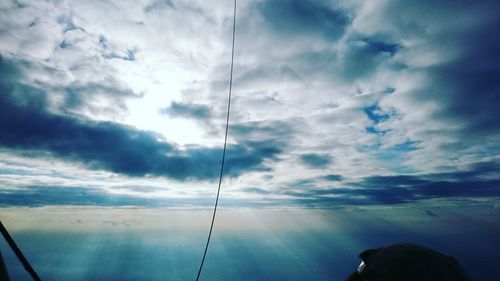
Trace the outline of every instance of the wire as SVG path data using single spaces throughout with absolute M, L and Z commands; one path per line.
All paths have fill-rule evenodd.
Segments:
M 196 280 L 197 281 L 199 280 L 205 260 L 213 230 L 219 198 L 224 168 L 228 134 L 231 103 L 234 57 L 235 34 L 236 18 L 236 10 L 237 0 L 234 1 L 233 23 L 232 42 L 231 61 L 229 85 L 229 90 L 227 111 L 224 143 L 222 159 L 217 192 L 211 224 L 204 252 L 197 275 Z M 22 253 L 0 220 L 0 231 L 11 248 L 24 267 L 35 281 L 41 281 L 39 276 Z
M 219 180 L 217 194 L 215 202 L 211 224 L 204 252 L 199 269 L 197 274 L 196 281 L 198 281 L 200 277 L 208 249 L 214 225 L 219 198 L 222 180 L 224 169 L 227 141 L 229 124 L 230 110 L 231 106 L 232 86 L 233 75 L 234 55 L 235 38 L 236 16 L 236 10 L 237 0 L 234 0 L 233 23 L 232 41 L 231 62 L 230 72 L 228 101 L 226 121 L 224 143 Z
M 24 256 L 21 251 L 18 247 L 15 242 L 10 235 L 7 230 L 4 226 L 0 220 L 0 231 L 7 242 L 17 257 L 33 279 L 33 280 L 37 281 L 41 281 L 41 279 L 25 257 Z

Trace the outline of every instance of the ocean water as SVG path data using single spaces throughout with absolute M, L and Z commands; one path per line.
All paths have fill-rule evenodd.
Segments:
M 255 209 L 221 208 L 217 218 L 215 228 L 201 280 L 342 280 L 360 264 L 357 256 L 362 250 L 400 242 L 418 243 L 456 257 L 476 281 L 497 281 L 500 275 L 497 254 L 500 249 L 500 227 L 498 223 L 498 209 L 485 206 L 473 206 L 457 208 L 432 208 L 412 205 L 412 206 L 357 208 L 329 210 L 280 208 L 272 209 Z M 43 280 L 49 281 L 92 280 L 122 281 L 127 280 L 195 280 L 210 223 L 211 211 L 207 209 L 139 208 L 98 208 L 72 207 L 18 208 L 1 208 L 1 219 Z M 12 280 L 31 280 L 2 239 L 0 246 Z

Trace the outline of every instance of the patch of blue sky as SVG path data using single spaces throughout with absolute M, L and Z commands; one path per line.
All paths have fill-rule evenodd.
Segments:
M 388 113 L 383 111 L 377 103 L 373 104 L 373 105 L 363 108 L 364 113 L 366 114 L 368 118 L 376 124 L 387 121 L 394 114 Z
M 361 40 L 366 43 L 372 48 L 374 52 L 379 52 L 391 54 L 389 55 L 392 56 L 401 48 L 401 45 L 393 43 L 388 43 L 380 41 L 375 40 L 371 38 L 365 38 Z
M 374 126 L 369 126 L 365 128 L 365 131 L 370 134 L 374 134 L 379 136 L 383 136 L 384 135 L 391 130 L 381 130 L 379 129 Z
M 36 175 L 33 172 L 19 169 L 0 169 L 0 175 Z
M 108 54 L 104 54 L 103 57 L 107 59 L 119 59 L 127 61 L 135 61 L 136 58 L 135 55 L 137 51 L 138 50 L 132 50 L 128 49 L 124 55 L 120 55 L 114 52 L 112 52 Z

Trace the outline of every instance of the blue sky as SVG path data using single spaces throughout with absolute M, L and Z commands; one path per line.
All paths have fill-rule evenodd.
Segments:
M 409 216 L 388 222 L 389 226 L 406 227 L 405 220 L 424 222 L 434 218 L 455 231 L 478 226 L 484 235 L 500 211 L 500 96 L 498 82 L 500 72 L 500 1 L 409 1 L 251 0 L 238 2 L 232 107 L 221 206 L 229 209 L 316 210 L 359 211 L 376 221 L 378 212 L 402 211 Z M 158 211 L 212 207 L 215 197 L 223 144 L 229 82 L 233 2 L 227 1 L 166 0 L 0 1 L 0 215 L 17 234 L 43 232 L 44 226 L 22 227 L 31 217 L 52 226 L 44 212 L 64 208 L 77 215 L 83 207 L 93 209 L 99 214 L 85 212 L 82 221 L 104 216 L 113 209 L 132 215 L 139 210 Z M 393 237 L 407 236 L 436 245 L 441 233 L 451 234 L 440 227 L 423 223 L 418 233 L 403 231 Z M 342 237 L 373 231 L 372 223 L 341 230 Z M 356 239 L 345 252 L 353 253 L 370 246 L 368 235 Z M 450 240 L 448 250 L 460 252 L 459 239 L 475 237 L 469 232 Z M 61 219 L 67 225 L 49 230 L 52 236 L 68 232 L 75 220 Z M 486 272 L 469 261 L 480 280 L 488 280 Z M 276 227 L 269 235 L 286 235 L 288 228 Z M 305 235 L 292 243 L 303 245 L 296 251 L 306 251 Z M 204 219 L 193 219 L 193 225 L 205 230 Z M 314 213 L 310 218 L 338 216 L 334 213 Z M 317 280 L 333 277 L 320 268 Z M 476 256 L 492 254 L 481 244 Z M 113 219 L 94 220 L 100 227 Z M 316 233 L 305 222 L 304 233 Z M 391 243 L 392 239 L 379 239 L 373 243 Z M 488 236 L 491 246 L 500 242 Z M 81 275 L 76 281 L 92 277 Z M 88 233 L 103 234 L 95 229 Z

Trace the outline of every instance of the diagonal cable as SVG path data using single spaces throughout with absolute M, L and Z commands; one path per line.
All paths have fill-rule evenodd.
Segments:
M 199 280 L 203 267 L 208 249 L 214 225 L 219 198 L 224 169 L 227 141 L 229 125 L 230 110 L 231 106 L 232 86 L 233 75 L 234 55 L 235 38 L 236 16 L 236 0 L 234 0 L 233 23 L 232 40 L 231 63 L 230 72 L 228 101 L 226 121 L 224 143 L 219 180 L 217 194 L 215 202 L 211 224 L 204 252 L 197 275 L 196 280 L 197 281 Z
M 20 250 L 13 239 L 10 235 L 7 230 L 4 226 L 0 220 L 0 231 L 8 244 L 11 248 L 26 270 L 29 273 L 33 280 L 37 281 L 41 281 L 41 279 Z

